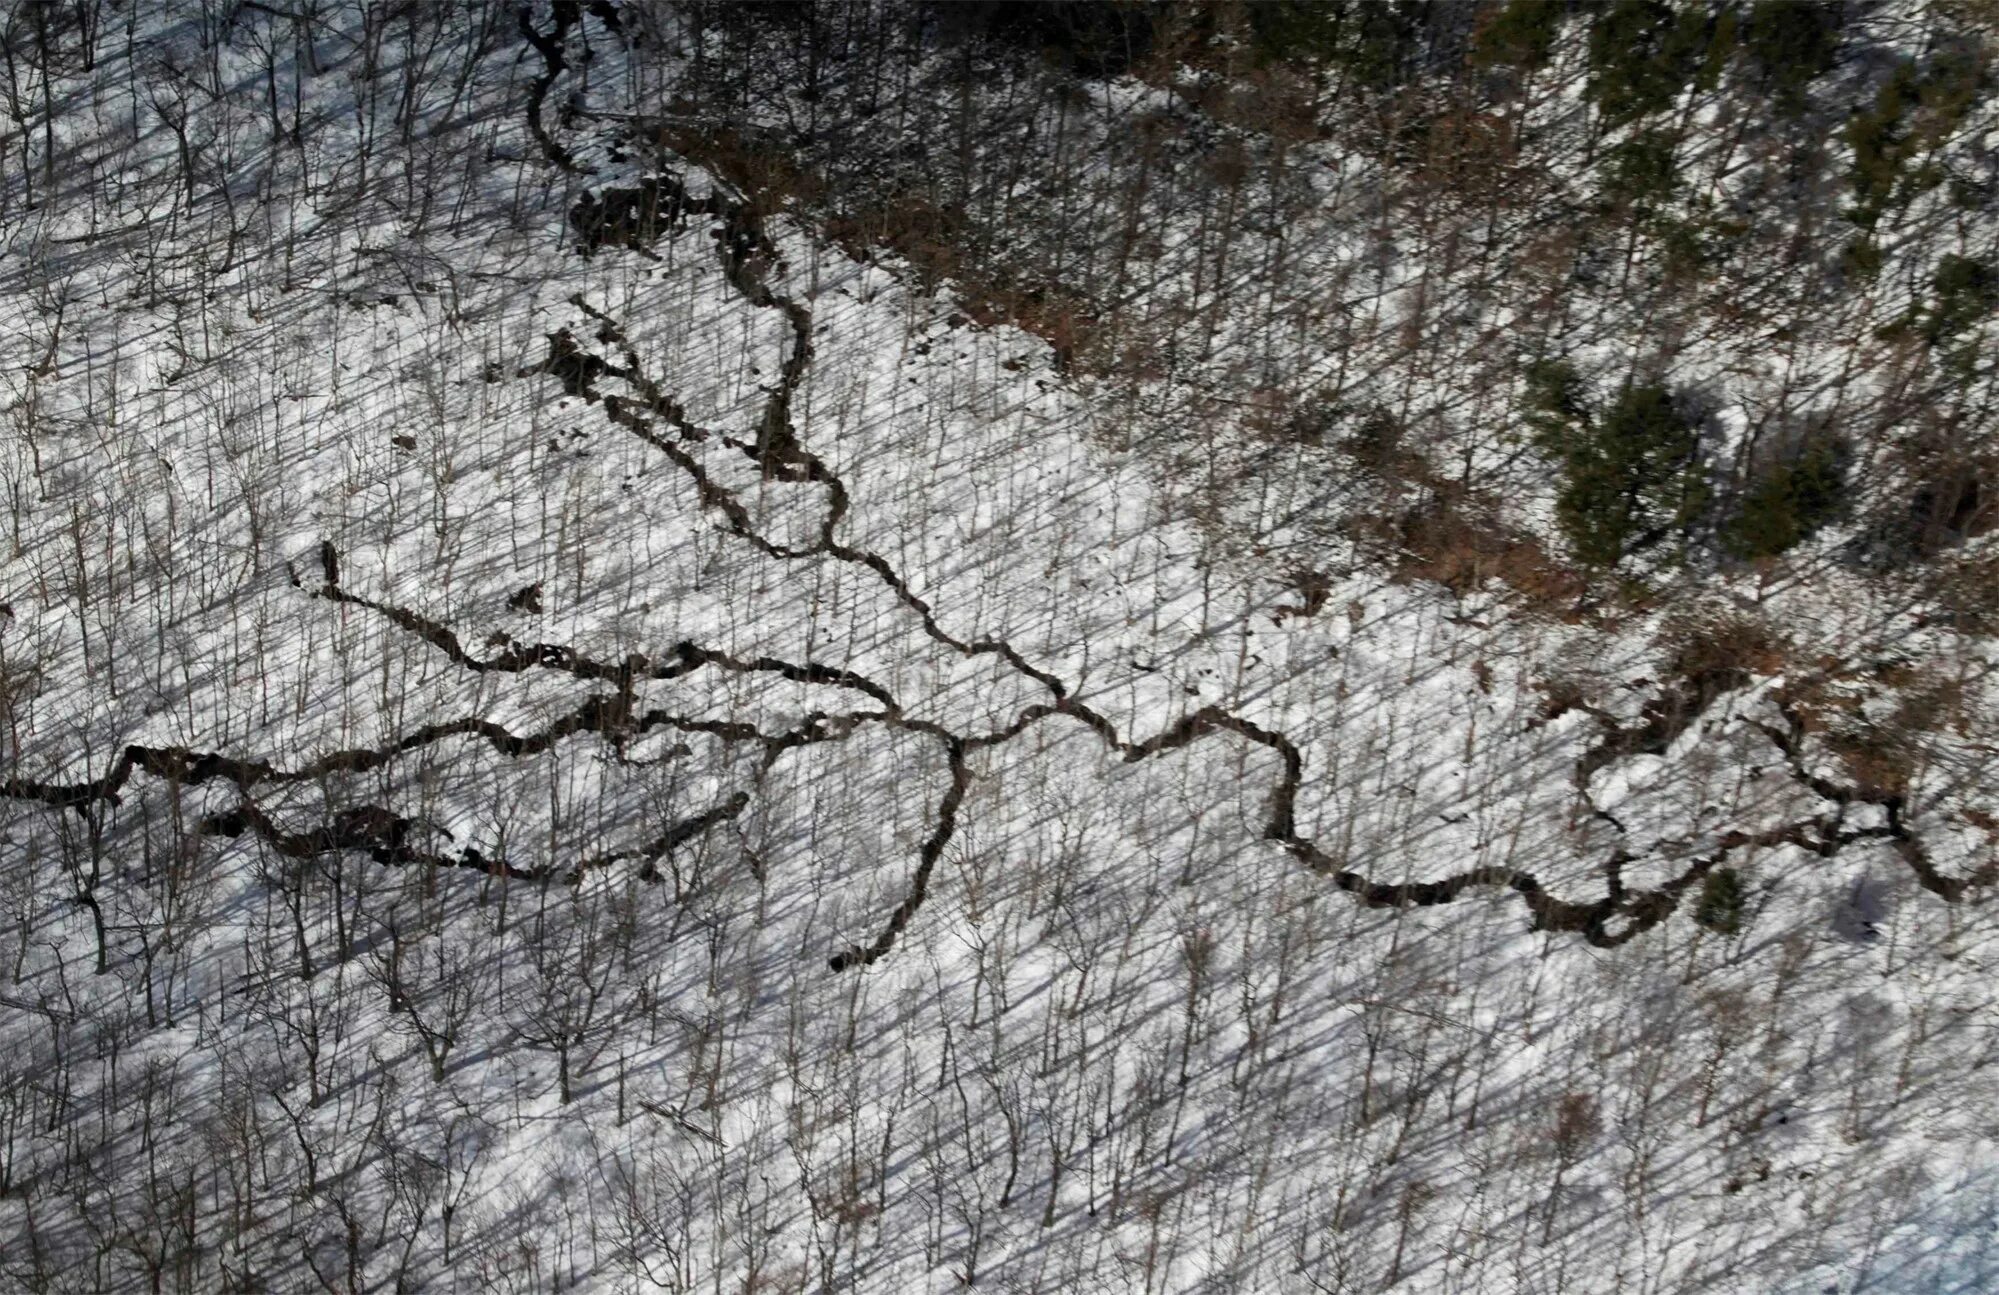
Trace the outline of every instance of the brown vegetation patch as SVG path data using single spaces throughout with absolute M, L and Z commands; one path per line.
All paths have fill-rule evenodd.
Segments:
M 1726 680 L 1734 687 L 1754 676 L 1769 677 L 1784 674 L 1790 666 L 1785 641 L 1763 620 L 1734 612 L 1716 615 L 1687 616 L 1669 621 L 1662 633 L 1662 642 L 1671 649 L 1669 669 L 1673 675 L 1697 687 Z
M 1026 282 L 987 264 L 972 246 L 976 233 L 961 208 L 906 191 L 858 206 L 834 206 L 830 180 L 807 166 L 778 139 L 728 128 L 708 130 L 663 125 L 656 133 L 657 142 L 713 171 L 739 190 L 755 214 L 764 218 L 785 210 L 816 219 L 821 234 L 857 261 L 872 262 L 885 252 L 906 261 L 925 291 L 947 285 L 967 317 L 987 327 L 1006 323 L 1041 338 L 1053 349 L 1058 365 L 1067 369 L 1087 352 L 1098 331 L 1099 313 L 1082 295 L 1059 285 Z
M 1999 553 L 1985 553 L 1972 556 L 1963 556 L 1937 568 L 1930 583 L 1930 593 L 1941 609 L 1937 619 L 1962 633 L 1985 635 L 1999 633 Z
M 655 131 L 656 142 L 694 161 L 738 190 L 755 215 L 766 218 L 795 205 L 814 205 L 823 199 L 827 186 L 823 177 L 800 164 L 791 150 L 770 136 L 742 131 L 733 127 L 704 128 L 663 125 Z
M 1459 595 L 1468 594 L 1495 579 L 1522 597 L 1531 609 L 1575 620 L 1586 583 L 1582 575 L 1553 558 L 1536 538 L 1507 529 L 1497 522 L 1477 515 L 1470 503 L 1440 493 L 1401 514 L 1388 528 L 1398 552 L 1391 574 L 1402 581 L 1425 580 L 1440 584 Z
M 883 251 L 899 257 L 910 266 L 925 291 L 947 285 L 967 317 L 984 326 L 1009 324 L 1045 340 L 1054 351 L 1059 365 L 1067 367 L 1094 334 L 1097 314 L 1079 294 L 1055 285 L 1019 282 L 1013 276 L 987 268 L 966 246 L 972 232 L 963 211 L 952 205 L 939 205 L 915 195 L 903 195 L 893 200 L 831 214 L 824 220 L 823 233 L 857 261 L 873 261 Z
M 1454 106 L 1420 120 L 1409 130 L 1412 159 L 1427 187 L 1475 202 L 1505 204 L 1517 196 L 1514 185 L 1518 149 L 1510 123 L 1498 114 Z
M 1853 784 L 1866 797 L 1872 799 L 1905 794 L 1916 765 L 1916 751 L 1907 734 L 1895 732 L 1881 725 L 1861 728 L 1827 735 L 1826 744 Z

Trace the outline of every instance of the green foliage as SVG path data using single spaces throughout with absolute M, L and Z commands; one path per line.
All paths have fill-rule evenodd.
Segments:
M 1918 82 L 1913 63 L 1902 63 L 1877 93 L 1873 107 L 1854 113 L 1844 130 L 1846 141 L 1854 152 L 1849 175 L 1857 203 L 1847 214 L 1858 224 L 1871 230 L 1892 198 L 1905 158 L 1909 133 L 1904 118 Z
M 1837 55 L 1844 16 L 1840 3 L 1801 3 L 1796 0 L 1757 0 L 1744 23 L 1743 43 L 1765 86 L 1769 88 L 1780 112 L 1793 117 L 1801 115 L 1807 105 L 1805 91 L 1812 81 L 1832 69 Z
M 1921 325 L 1922 335 L 1933 347 L 1954 338 L 1976 325 L 1999 304 L 1999 272 L 1985 262 L 1947 253 L 1941 260 L 1932 278 L 1935 299 Z
M 1523 405 L 1527 423 L 1544 451 L 1558 456 L 1575 427 L 1587 424 L 1589 416 L 1585 404 L 1581 380 L 1572 365 L 1560 360 L 1536 359 L 1526 366 Z
M 1703 226 L 1699 221 L 1664 218 L 1657 222 L 1655 229 L 1663 257 L 1663 272 L 1667 282 L 1678 283 L 1694 279 L 1707 267 L 1712 258 L 1708 239 L 1703 236 Z
M 1709 204 L 1702 203 L 1694 213 L 1681 216 L 1653 212 L 1649 217 L 1648 228 L 1658 242 L 1663 258 L 1662 271 L 1669 282 L 1680 283 L 1695 279 L 1710 267 L 1726 260 L 1735 250 L 1750 226 L 1742 218 L 1718 215 Z
M 1159 7 L 1140 0 L 1037 0 L 1033 3 L 1001 0 L 985 4 L 931 4 L 926 6 L 948 34 L 971 35 L 1033 53 L 1083 77 L 1115 76 L 1128 71 L 1133 63 L 1151 49 L 1158 34 Z M 800 4 L 730 4 L 717 7 L 733 20 L 769 21 L 773 11 L 802 10 L 804 26 L 811 28 L 812 3 Z
M 1749 561 L 1777 556 L 1811 535 L 1839 512 L 1845 491 L 1847 452 L 1844 446 L 1829 436 L 1808 439 L 1796 453 L 1765 468 L 1738 499 L 1734 513 L 1722 529 L 1722 544 L 1732 555 Z
M 1993 203 L 1995 196 L 1995 186 L 1991 180 L 1954 177 L 1950 181 L 1950 199 L 1953 205 L 1966 211 L 1980 211 Z
M 1603 171 L 1602 190 L 1603 197 L 1615 206 L 1640 211 L 1649 211 L 1666 204 L 1678 186 L 1679 178 L 1675 163 L 1675 141 L 1669 134 L 1659 131 L 1641 131 L 1616 145 L 1608 154 Z
M 1259 57 L 1268 60 L 1330 61 L 1344 66 L 1358 83 L 1373 90 L 1391 89 L 1405 79 L 1421 47 L 1426 9 L 1414 0 L 1362 0 L 1350 3 L 1330 3 L 1326 0 L 1261 0 L 1247 7 L 1252 40 Z
M 1840 269 L 1847 277 L 1859 281 L 1871 281 L 1879 272 L 1882 262 L 1881 248 L 1870 233 L 1855 235 L 1843 248 L 1840 257 Z
M 1697 6 L 1677 10 L 1661 0 L 1618 0 L 1596 11 L 1589 35 L 1590 94 L 1613 126 L 1666 110 L 1701 70 L 1715 32 L 1714 16 Z
M 1729 867 L 1716 867 L 1705 875 L 1693 919 L 1702 926 L 1725 935 L 1733 935 L 1741 929 L 1746 897 L 1739 873 Z
M 1564 480 L 1556 501 L 1557 520 L 1579 561 L 1606 569 L 1697 518 L 1708 500 L 1699 459 L 1697 427 L 1676 408 L 1669 392 L 1659 385 L 1629 386 L 1600 418 L 1592 418 L 1583 407 L 1573 371 L 1558 362 L 1529 371 L 1526 407 L 1540 446 L 1559 460 Z
M 1733 7 L 1723 9 L 1715 19 L 1712 33 L 1705 56 L 1695 79 L 1695 84 L 1702 92 L 1711 92 L 1717 88 L 1723 73 L 1739 47 L 1740 42 L 1738 14 Z
M 1877 335 L 1891 339 L 1917 337 L 1933 348 L 1946 346 L 1977 325 L 1999 305 L 1999 271 L 1982 261 L 1947 253 L 1940 261 L 1931 279 L 1932 300 L 1915 303 L 1902 317 L 1880 328 Z M 1959 366 L 1968 371 L 1972 357 L 1966 355 Z
M 1259 57 L 1268 60 L 1300 59 L 1316 61 L 1330 59 L 1337 53 L 1347 15 L 1346 6 L 1314 3 L 1309 0 L 1270 0 L 1270 2 L 1247 6 L 1252 43 Z
M 1473 65 L 1482 68 L 1505 66 L 1527 71 L 1543 66 L 1550 56 L 1564 7 L 1555 0 L 1510 0 L 1475 34 L 1471 58 Z
M 1875 96 L 1874 104 L 1851 115 L 1842 133 L 1854 156 L 1848 174 L 1856 199 L 1846 216 L 1870 231 L 1885 211 L 1944 181 L 1942 168 L 1917 161 L 1941 145 L 1958 126 L 1975 100 L 1983 74 L 1978 52 L 1953 48 L 1936 57 L 1926 70 L 1909 61 L 1899 64 Z
M 1983 51 L 1972 47 L 1959 46 L 1947 49 L 1938 55 L 1918 85 L 1917 96 L 1926 120 L 1916 129 L 1916 140 L 1922 148 L 1935 148 L 1960 124 L 1975 101 L 1984 76 Z
M 1422 33 L 1422 7 L 1412 3 L 1362 3 L 1356 8 L 1349 38 L 1337 56 L 1360 83 L 1376 91 L 1391 88 L 1404 80 L 1420 49 Z

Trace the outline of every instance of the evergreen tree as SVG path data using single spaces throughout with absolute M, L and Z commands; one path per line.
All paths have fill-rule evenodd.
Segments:
M 1722 529 L 1722 544 L 1735 557 L 1754 560 L 1781 554 L 1818 530 L 1839 511 L 1844 495 L 1847 452 L 1843 445 L 1827 436 L 1808 440 L 1797 453 L 1766 468 L 1737 501 L 1736 510 Z
M 1661 0 L 1617 0 L 1597 11 L 1589 35 L 1590 95 L 1601 107 L 1608 125 L 1616 126 L 1666 110 L 1700 70 L 1713 35 L 1713 17 L 1696 6 L 1678 10 Z
M 1799 3 L 1794 0 L 1759 0 L 1749 12 L 1744 28 L 1744 46 L 1762 81 L 1772 94 L 1779 111 L 1792 118 L 1801 115 L 1807 105 L 1805 91 L 1811 82 L 1831 70 L 1836 59 L 1844 16 L 1840 3 Z
M 1529 403 L 1540 402 L 1530 419 L 1540 433 L 1541 445 L 1560 460 L 1564 480 L 1556 501 L 1557 520 L 1579 560 L 1604 569 L 1657 542 L 1672 529 L 1690 524 L 1702 512 L 1708 497 L 1699 462 L 1699 438 L 1694 424 L 1680 412 L 1668 390 L 1658 385 L 1627 386 L 1600 419 L 1580 410 L 1572 375 L 1545 369 L 1538 377 L 1530 375 Z
M 1509 67 L 1529 72 L 1545 64 L 1550 56 L 1564 7 L 1555 0 L 1508 0 L 1475 34 L 1472 53 L 1472 63 L 1479 68 Z

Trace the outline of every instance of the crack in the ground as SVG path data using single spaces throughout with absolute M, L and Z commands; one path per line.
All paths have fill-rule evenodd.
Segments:
M 1843 817 L 1848 807 L 1856 803 L 1877 806 L 1883 811 L 1883 825 L 1846 835 L 1844 840 L 1865 837 L 1885 838 L 1924 888 L 1951 903 L 1961 902 L 1970 890 L 1999 881 L 1999 859 L 1990 860 L 1967 877 L 1951 877 L 1938 871 L 1918 835 L 1907 826 L 1908 795 L 1904 790 L 1863 786 L 1843 786 L 1810 771 L 1804 760 L 1804 738 L 1809 729 L 1805 716 L 1795 705 L 1780 696 L 1774 702 L 1787 727 L 1782 729 L 1762 722 L 1756 725 L 1786 759 L 1791 775 L 1821 798 L 1835 803 Z
M 380 862 L 463 867 L 544 881 L 617 859 L 656 860 L 743 810 L 751 801 L 745 790 L 668 828 L 640 849 L 599 857 L 564 870 L 523 868 L 467 848 L 454 856 L 423 850 L 412 839 L 430 829 L 375 805 L 347 809 L 328 824 L 299 834 L 281 830 L 247 797 L 252 787 L 374 768 L 400 754 L 454 735 L 479 736 L 512 757 L 532 754 L 575 732 L 596 732 L 622 746 L 631 735 L 661 726 L 765 745 L 757 782 L 786 750 L 811 742 L 838 741 L 868 721 L 925 734 L 945 745 L 951 777 L 907 890 L 872 943 L 851 945 L 828 959 L 833 972 L 872 964 L 889 953 L 927 897 L 935 867 L 950 846 L 971 781 L 969 753 L 1005 744 L 1044 719 L 1063 715 L 1083 724 L 1129 763 L 1187 746 L 1210 733 L 1230 732 L 1279 756 L 1264 834 L 1305 867 L 1372 908 L 1446 905 L 1473 890 L 1506 889 L 1522 898 L 1539 929 L 1573 932 L 1599 948 L 1619 946 L 1668 918 L 1688 891 L 1738 850 L 1792 845 L 1826 858 L 1858 840 L 1888 840 L 1926 888 L 1951 903 L 1999 876 L 1999 862 L 1964 880 L 1940 875 L 1905 822 L 1903 794 L 1837 786 L 1803 764 L 1803 718 L 1785 710 L 1788 731 L 1761 725 L 1801 783 L 1835 806 L 1834 812 L 1759 832 L 1730 831 L 1680 873 L 1650 890 L 1627 892 L 1621 870 L 1636 859 L 1620 848 L 1603 863 L 1607 894 L 1589 903 L 1559 899 L 1524 869 L 1485 865 L 1431 881 L 1388 883 L 1351 868 L 1297 831 L 1295 814 L 1305 761 L 1290 737 L 1212 705 L 1143 740 L 1125 740 L 1111 721 L 1075 698 L 1061 679 L 1032 665 L 1003 639 L 961 640 L 941 628 L 931 607 L 879 554 L 842 543 L 835 534 L 851 503 L 845 485 L 796 435 L 791 405 L 812 361 L 810 310 L 768 286 L 778 252 L 754 206 L 714 190 L 697 201 L 676 176 L 660 175 L 633 189 L 586 196 L 570 216 L 588 254 L 614 242 L 645 252 L 658 231 L 696 213 L 719 219 L 718 240 L 728 281 L 748 304 L 783 311 L 792 331 L 792 347 L 750 443 L 697 428 L 650 377 L 617 323 L 579 299 L 575 302 L 624 353 L 621 366 L 584 349 L 567 330 L 551 335 L 549 358 L 528 372 L 550 375 L 671 460 L 691 480 L 701 502 L 722 512 L 732 532 L 776 559 L 824 556 L 872 570 L 920 620 L 927 636 L 966 656 L 995 655 L 1051 693 L 1055 701 L 1027 706 L 1004 728 L 972 737 L 906 715 L 889 690 L 849 670 L 764 657 L 746 661 L 683 641 L 662 659 L 635 653 L 618 662 L 599 661 L 564 645 L 505 640 L 496 656 L 474 657 L 442 622 L 343 589 L 334 546 L 320 546 L 323 585 L 311 595 L 378 613 L 474 672 L 552 670 L 617 686 L 615 696 L 594 696 L 539 734 L 521 737 L 478 717 L 427 726 L 379 749 L 332 753 L 295 770 L 182 748 L 126 747 L 110 774 L 82 784 L 52 784 L 9 778 L 0 795 L 88 813 L 97 802 L 112 802 L 135 771 L 187 785 L 224 777 L 245 793 L 239 808 L 201 820 L 204 833 L 233 837 L 249 829 L 288 856 L 363 849 Z M 636 682 L 677 678 L 706 666 L 860 691 L 885 709 L 837 716 L 815 712 L 783 734 L 764 734 L 751 725 L 636 711 Z M 823 485 L 829 503 L 815 543 L 802 549 L 776 544 L 757 532 L 750 511 L 681 445 L 657 431 L 648 415 L 662 420 L 689 443 L 715 438 L 752 456 L 767 479 Z M 1747 681 L 1732 673 L 1694 679 L 1654 700 L 1636 729 L 1593 711 L 1610 732 L 1576 762 L 1579 788 L 1599 769 L 1631 754 L 1665 751 L 1715 699 Z M 548 133 L 540 113 L 549 89 L 568 65 L 563 46 L 583 12 L 576 0 L 555 0 L 553 34 L 539 33 L 524 7 L 520 27 L 547 67 L 529 88 L 529 127 L 552 164 L 575 175 L 583 169 Z M 1884 826 L 1843 831 L 1846 807 L 1857 801 L 1882 806 Z M 595 384 L 606 376 L 623 379 L 637 399 L 600 393 Z
M 573 157 L 547 130 L 543 117 L 546 96 L 553 84 L 568 67 L 565 48 L 569 31 L 582 18 L 580 0 L 553 0 L 551 7 L 555 27 L 552 33 L 544 34 L 533 25 L 531 5 L 521 5 L 518 17 L 519 31 L 544 61 L 544 71 L 529 84 L 525 117 L 531 135 L 550 162 L 569 174 L 585 174 L 588 170 L 578 165 Z
M 226 780 L 243 794 L 236 808 L 204 816 L 196 822 L 197 835 L 235 837 L 250 829 L 289 857 L 303 857 L 348 849 L 368 851 L 377 862 L 463 868 L 528 880 L 577 879 L 589 868 L 638 857 L 651 865 L 708 827 L 742 812 L 750 797 L 737 791 L 720 804 L 674 824 L 645 846 L 589 858 L 565 868 L 526 868 L 468 847 L 454 855 L 418 850 L 411 841 L 416 828 L 450 837 L 447 830 L 402 817 L 379 805 L 359 805 L 340 811 L 329 824 L 298 834 L 278 829 L 248 796 L 257 787 L 316 783 L 334 773 L 366 772 L 383 766 L 399 756 L 456 737 L 480 738 L 511 759 L 540 754 L 573 734 L 594 733 L 611 738 L 621 748 L 630 738 L 659 729 L 712 736 L 727 743 L 759 743 L 765 749 L 756 776 L 759 781 L 781 755 L 796 747 L 843 738 L 860 722 L 892 720 L 883 712 L 831 716 L 814 711 L 793 728 L 772 735 L 742 722 L 691 718 L 656 709 L 635 714 L 630 697 L 595 695 L 536 733 L 521 736 L 488 719 L 470 717 L 427 725 L 382 746 L 334 751 L 294 768 L 176 746 L 127 745 L 106 775 L 76 784 L 12 778 L 0 783 L 0 798 L 39 801 L 53 808 L 71 809 L 88 819 L 95 805 L 117 805 L 132 776 L 140 772 L 178 787 Z
M 899 936 L 926 898 L 931 873 L 955 833 L 959 809 L 971 783 L 972 775 L 965 761 L 965 741 L 954 738 L 947 742 L 951 784 L 939 803 L 936 827 L 920 848 L 919 862 L 903 900 L 899 902 L 875 940 L 867 945 L 854 945 L 829 957 L 829 968 L 836 973 L 851 967 L 870 965 L 888 953 Z
M 320 552 L 325 584 L 313 593 L 316 597 L 377 612 L 393 623 L 445 652 L 455 663 L 476 672 L 520 673 L 532 669 L 548 669 L 583 679 L 613 682 L 627 702 L 637 681 L 678 679 L 706 666 L 737 673 L 774 673 L 792 681 L 858 691 L 887 707 L 896 708 L 896 701 L 885 687 L 853 671 L 812 662 L 795 663 L 768 656 L 744 659 L 681 640 L 666 658 L 657 660 L 635 652 L 616 662 L 598 661 L 565 645 L 545 643 L 525 644 L 502 635 L 504 649 L 490 657 L 476 657 L 465 650 L 455 632 L 439 622 L 411 611 L 349 592 L 339 585 L 338 552 L 329 541 L 322 541 Z M 303 587 L 295 567 L 290 573 L 294 587 Z
M 1590 715 L 1606 728 L 1606 735 L 1578 759 L 1575 768 L 1576 786 L 1585 787 L 1595 772 L 1619 760 L 1638 754 L 1663 755 L 1721 696 L 1749 685 L 1750 675 L 1738 669 L 1710 669 L 1694 673 L 1680 685 L 1670 684 L 1643 705 L 1640 725 L 1627 728 L 1600 708 L 1576 701 L 1551 711 L 1545 718 L 1553 718 L 1569 705 Z
M 1501 867 L 1475 868 L 1430 882 L 1385 883 L 1345 866 L 1295 830 L 1295 799 L 1304 773 L 1301 753 L 1288 738 L 1214 706 L 1189 715 L 1168 730 L 1137 743 L 1123 740 L 1109 721 L 1072 697 L 1062 680 L 1032 666 L 1003 640 L 960 641 L 941 630 L 930 607 L 880 555 L 840 543 L 835 531 L 848 509 L 849 496 L 838 476 L 799 443 L 789 421 L 792 393 L 803 380 L 810 357 L 810 312 L 771 290 L 762 271 L 779 260 L 760 218 L 747 201 L 730 202 L 718 189 L 697 203 L 677 177 L 662 176 L 637 198 L 655 217 L 663 198 L 669 226 L 693 211 L 717 217 L 728 280 L 750 305 L 783 309 L 795 335 L 782 380 L 766 408 L 756 453 L 767 466 L 773 453 L 797 469 L 787 479 L 821 482 L 829 491 L 829 507 L 816 544 L 805 550 L 782 549 L 755 535 L 746 510 L 731 497 L 723 506 L 733 528 L 778 558 L 822 554 L 871 569 L 922 618 L 927 633 L 963 652 L 993 652 L 1052 692 L 1056 704 L 1029 707 L 1007 728 L 979 739 L 943 734 L 951 754 L 954 779 L 907 895 L 873 944 L 846 949 L 831 959 L 833 970 L 873 963 L 887 952 L 927 893 L 930 874 L 948 841 L 962 797 L 963 757 L 969 749 L 1004 742 L 1041 718 L 1060 713 L 1078 719 L 1131 762 L 1187 744 L 1212 731 L 1231 731 L 1278 754 L 1284 771 L 1272 794 L 1265 838 L 1282 844 L 1300 863 L 1371 906 L 1427 906 L 1451 902 L 1469 890 L 1503 888 L 1522 896 L 1539 928 L 1580 933 L 1592 944 L 1611 948 L 1660 923 L 1677 908 L 1683 893 L 1738 850 L 1792 844 L 1827 857 L 1855 840 L 1888 837 L 1932 890 L 1953 901 L 1965 887 L 1935 876 L 1891 803 L 1886 828 L 1841 832 L 1842 812 L 1756 833 L 1731 831 L 1678 875 L 1652 890 L 1631 893 L 1623 885 L 1622 868 L 1636 859 L 1620 848 L 1605 862 L 1606 896 L 1584 904 L 1550 894 L 1531 872 Z M 1664 693 L 1647 706 L 1642 725 L 1628 730 L 1603 716 L 1610 734 L 1578 760 L 1575 775 L 1580 787 L 1600 768 L 1636 753 L 1662 753 L 1719 697 L 1748 682 L 1738 671 L 1707 671 Z M 625 353 L 623 367 L 592 357 L 571 361 L 579 377 L 573 392 L 589 395 L 592 374 L 620 375 L 692 439 L 704 439 L 660 393 L 614 321 L 577 301 Z M 639 219 L 618 222 L 623 242 L 638 245 L 661 226 L 642 211 Z M 727 494 L 696 467 L 690 471 L 704 497 Z M 564 344 L 552 338 L 549 372 L 564 362 Z M 606 399 L 607 414 L 629 426 L 625 408 Z M 687 469 L 692 458 L 682 451 L 672 456 Z M 590 227 L 588 216 L 574 221 L 582 231 Z

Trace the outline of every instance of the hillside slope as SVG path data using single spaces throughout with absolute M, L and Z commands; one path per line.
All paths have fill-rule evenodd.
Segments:
M 1979 1290 L 1996 1283 L 1991 887 L 1999 872 L 1995 510 L 1991 32 L 1968 7 L 1847 5 L 1822 35 L 1768 30 L 1770 7 L 1276 6 L 647 6 L 561 1 L 532 7 L 28 6 L 14 14 L 0 210 L 6 547 L 0 623 L 0 1272 L 24 1290 Z

